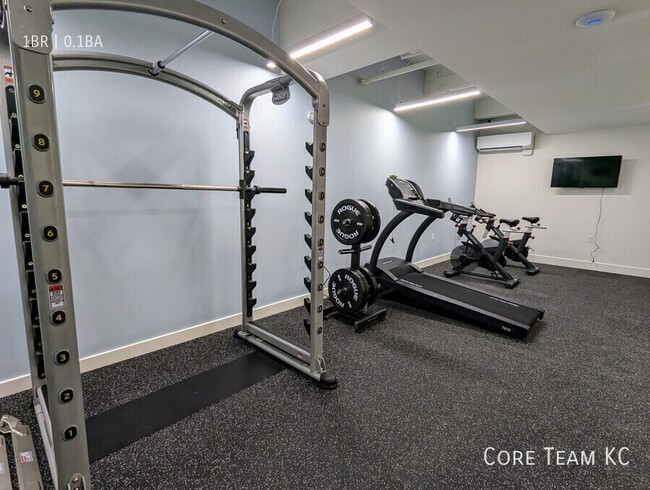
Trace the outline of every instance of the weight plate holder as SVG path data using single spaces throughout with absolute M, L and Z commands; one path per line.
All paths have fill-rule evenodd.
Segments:
M 329 297 L 335 309 L 343 313 L 350 314 L 357 312 L 367 305 L 368 301 L 370 287 L 364 275 L 357 270 L 350 268 L 345 268 L 337 270 L 333 273 L 329 281 Z
M 326 316 L 337 310 L 345 319 L 353 324 L 357 333 L 361 332 L 370 324 L 377 321 L 383 321 L 386 317 L 386 309 L 380 309 L 372 313 L 368 311 L 368 306 L 376 302 L 378 291 L 378 285 L 375 277 L 370 271 L 361 267 L 360 262 L 361 253 L 369 249 L 372 245 L 361 245 L 374 239 L 378 234 L 381 224 L 379 212 L 375 206 L 368 201 L 360 199 L 346 199 L 337 204 L 333 210 L 330 222 L 333 233 L 338 241 L 351 247 L 343 250 L 339 250 L 339 254 L 351 255 L 351 264 L 349 268 L 339 269 L 330 276 L 328 290 L 332 305 L 327 308 Z
M 332 213 L 330 223 L 332 231 L 335 237 L 340 243 L 350 246 L 366 242 L 367 234 L 372 231 L 374 219 L 371 208 L 362 200 L 346 199 L 337 204 Z

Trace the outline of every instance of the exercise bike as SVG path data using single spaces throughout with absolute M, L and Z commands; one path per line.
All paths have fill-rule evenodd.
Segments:
M 451 277 L 462 275 L 477 277 L 503 283 L 506 288 L 514 288 L 519 284 L 520 280 L 513 277 L 505 268 L 507 261 L 505 253 L 510 243 L 510 233 L 515 230 L 499 230 L 502 235 L 499 239 L 488 243 L 489 249 L 475 236 L 469 226 L 475 217 L 479 220 L 488 220 L 492 215 L 474 207 L 470 208 L 474 214 L 466 213 L 462 214 L 458 213 L 453 213 L 450 219 L 456 223 L 458 237 L 463 242 L 453 249 L 450 255 L 452 270 L 443 272 L 446 277 Z M 474 272 L 477 267 L 485 269 L 487 273 Z
M 547 229 L 539 224 L 540 217 L 522 217 L 521 219 L 529 223 L 525 225 L 526 231 L 520 232 L 518 226 L 520 223 L 520 219 L 500 219 L 498 224 L 496 224 L 496 215 L 476 207 L 473 202 L 471 207 L 477 211 L 477 221 L 485 225 L 485 230 L 484 238 L 491 233 L 490 239 L 483 242 L 484 246 L 489 253 L 496 253 L 497 244 L 504 236 L 504 232 L 500 229 L 500 225 L 504 224 L 510 227 L 510 233 L 523 233 L 522 239 L 510 241 L 503 254 L 507 260 L 504 265 L 517 267 L 507 261 L 510 261 L 522 264 L 520 267 L 529 275 L 536 275 L 542 270 L 530 262 L 528 258 L 531 248 L 528 244 L 529 240 L 534 239 L 533 232 L 540 229 Z

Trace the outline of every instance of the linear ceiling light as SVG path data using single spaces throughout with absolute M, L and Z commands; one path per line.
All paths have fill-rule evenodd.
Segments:
M 450 93 L 446 95 L 442 96 L 431 97 L 410 102 L 399 104 L 395 106 L 394 111 L 398 112 L 446 103 L 478 96 L 482 93 L 477 89 L 469 89 Z
M 327 31 L 316 37 L 306 42 L 306 44 L 297 46 L 290 50 L 289 54 L 292 58 L 297 59 L 306 55 L 334 44 L 338 42 L 353 36 L 372 27 L 373 23 L 372 19 L 365 17 L 360 18 L 356 18 L 351 21 L 340 26 L 333 30 Z M 276 68 L 275 64 L 271 62 L 267 64 L 267 68 Z
M 456 132 L 462 132 L 477 131 L 487 129 L 515 126 L 523 125 L 528 122 L 520 118 L 518 119 L 503 120 L 485 123 L 463 126 L 456 128 Z

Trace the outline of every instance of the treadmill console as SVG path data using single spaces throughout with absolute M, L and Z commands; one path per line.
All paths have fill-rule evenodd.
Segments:
M 431 207 L 425 198 L 421 189 L 415 182 L 391 176 L 386 181 L 386 186 L 393 200 L 394 205 L 398 210 L 410 213 L 426 215 L 435 218 L 440 218 L 444 216 L 444 211 L 439 210 Z
M 394 177 L 389 177 L 386 182 L 387 187 L 390 195 L 393 199 L 405 199 L 425 202 L 425 199 L 420 188 L 414 182 Z

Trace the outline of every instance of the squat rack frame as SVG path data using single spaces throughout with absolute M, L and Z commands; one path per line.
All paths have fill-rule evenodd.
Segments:
M 330 105 L 327 85 L 319 75 L 306 69 L 271 41 L 239 21 L 217 10 L 193 0 L 3 0 L 0 4 L 3 32 L 0 36 L 0 60 L 4 66 L 3 88 L 6 95 L 0 97 L 0 120 L 5 143 L 8 179 L 23 180 L 10 189 L 33 393 L 33 401 L 53 480 L 57 489 L 89 489 L 91 485 L 67 234 L 53 80 L 54 70 L 95 70 L 129 74 L 160 81 L 194 93 L 236 119 L 239 147 L 239 180 L 242 288 L 242 324 L 236 331 L 236 335 L 316 380 L 325 388 L 336 388 L 336 377 L 326 369 L 323 351 L 323 295 L 326 152 Z M 252 167 L 254 152 L 250 146 L 250 112 L 254 99 L 271 92 L 276 105 L 287 100 L 291 82 L 296 83 L 310 95 L 314 112 L 313 142 L 305 144 L 313 163 L 305 169 L 313 185 L 304 192 L 311 205 L 305 217 L 312 230 L 303 237 L 311 252 L 304 259 L 310 273 L 304 282 L 311 296 L 304 301 L 310 317 L 304 322 L 310 335 L 310 344 L 307 349 L 254 323 L 254 254 L 253 199 L 261 188 L 250 187 L 255 173 Z M 72 9 L 114 10 L 153 15 L 183 22 L 229 38 L 274 63 L 287 74 L 246 90 L 239 105 L 205 84 L 156 63 L 105 53 L 67 53 L 53 56 L 50 43 L 41 42 L 52 37 L 52 11 Z M 52 191 L 43 192 L 44 182 Z

